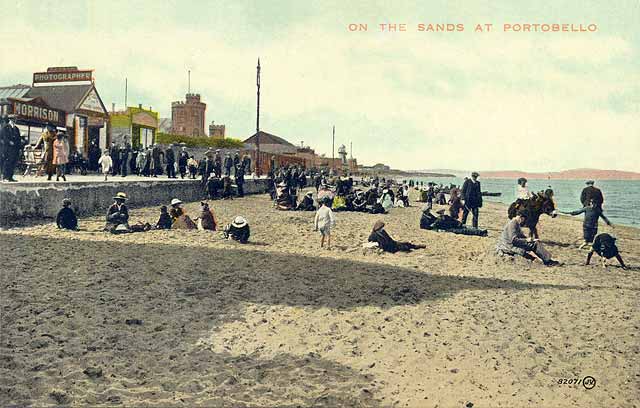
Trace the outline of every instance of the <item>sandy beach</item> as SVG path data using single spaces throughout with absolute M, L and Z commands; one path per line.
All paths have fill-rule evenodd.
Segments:
M 319 235 L 313 231 L 313 213 L 275 211 L 266 195 L 210 202 L 219 222 L 228 223 L 235 215 L 244 215 L 251 225 L 251 243 L 245 246 L 224 240 L 219 233 L 171 230 L 115 236 L 101 232 L 103 216 L 80 219 L 80 232 L 62 232 L 51 223 L 0 232 L 0 244 L 5 250 L 0 286 L 0 405 L 157 406 L 498 407 L 638 407 L 640 402 L 640 234 L 636 228 L 600 226 L 600 232 L 615 232 L 624 260 L 631 268 L 622 270 L 613 259 L 605 270 L 595 256 L 591 266 L 583 266 L 587 252 L 576 249 L 582 238 L 582 217 L 541 217 L 540 236 L 563 266 L 550 269 L 538 263 L 495 257 L 495 241 L 506 221 L 506 206 L 488 202 L 480 213 L 480 227 L 489 229 L 488 239 L 418 229 L 420 203 L 382 215 L 338 212 L 332 251 L 319 249 Z M 375 220 L 383 219 L 394 239 L 426 244 L 427 248 L 407 254 L 384 254 L 361 249 Z M 158 208 L 131 208 L 131 221 L 157 221 Z M 559 381 L 595 377 L 594 388 Z M 199 202 L 185 205 L 189 215 L 196 216 Z

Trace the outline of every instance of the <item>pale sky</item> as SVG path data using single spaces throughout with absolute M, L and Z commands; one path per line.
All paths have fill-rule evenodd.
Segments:
M 0 62 L 0 86 L 31 82 L 32 73 L 54 65 L 95 69 L 96 85 L 105 105 L 123 107 L 125 76 L 129 82 L 128 104 L 151 106 L 164 117 L 171 117 L 171 102 L 183 99 L 187 89 L 187 70 L 191 69 L 191 85 L 207 105 L 207 127 L 211 120 L 227 125 L 227 135 L 243 139 L 255 132 L 255 67 L 258 56 L 262 66 L 261 129 L 297 144 L 301 142 L 331 156 L 331 126 L 336 125 L 336 145 L 353 143 L 355 157 L 363 164 L 385 163 L 400 169 L 456 169 L 548 171 L 585 167 L 640 171 L 640 2 L 636 0 L 602 1 L 494 1 L 156 1 L 39 1 L 1 0 L 0 41 L 4 55 Z M 596 33 L 503 33 L 503 23 L 549 23 L 598 24 Z M 417 24 L 442 23 L 465 24 L 465 32 L 418 32 Z M 378 23 L 407 23 L 407 32 L 379 33 Z M 367 23 L 369 32 L 348 32 L 348 23 Z M 474 33 L 476 23 L 493 23 L 493 32 Z

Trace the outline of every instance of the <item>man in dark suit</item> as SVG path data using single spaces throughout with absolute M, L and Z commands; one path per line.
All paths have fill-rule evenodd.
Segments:
M 469 212 L 471 212 L 473 217 L 472 222 L 473 228 L 478 228 L 479 207 L 481 209 L 483 202 L 480 182 L 476 179 L 480 176 L 477 172 L 473 172 L 470 179 L 465 180 L 462 189 L 462 197 L 464 200 L 464 207 L 463 211 L 462 224 L 465 225 Z
M 167 172 L 168 178 L 178 178 L 176 177 L 175 168 L 175 153 L 170 144 L 165 151 L 165 156 Z
M 18 127 L 16 126 L 14 117 L 10 115 L 8 123 L 0 128 L 1 151 L 0 155 L 2 158 L 2 173 L 3 179 L 9 182 L 16 182 L 13 176 L 22 151 L 22 141 Z
M 589 180 L 584 183 L 588 186 L 582 190 L 581 197 L 581 202 L 584 207 L 588 207 L 592 201 L 594 208 L 601 209 L 604 201 L 603 195 L 600 189 L 594 187 L 594 180 Z

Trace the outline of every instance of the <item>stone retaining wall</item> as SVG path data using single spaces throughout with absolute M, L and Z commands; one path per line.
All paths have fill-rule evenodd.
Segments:
M 0 190 L 0 226 L 10 226 L 26 220 L 37 221 L 50 220 L 55 217 L 64 198 L 72 199 L 72 206 L 79 216 L 102 214 L 113 202 L 112 197 L 118 192 L 125 192 L 128 197 L 127 205 L 131 208 L 167 204 L 175 197 L 187 202 L 197 201 L 205 198 L 200 180 L 150 181 L 115 182 L 111 183 L 99 182 L 75 182 L 60 184 L 43 183 L 15 184 L 3 184 Z M 267 179 L 255 180 L 247 179 L 244 188 L 245 194 L 267 193 Z

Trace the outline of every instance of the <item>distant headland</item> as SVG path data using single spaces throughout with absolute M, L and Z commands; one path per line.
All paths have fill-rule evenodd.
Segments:
M 628 171 L 612 170 L 585 168 L 579 168 L 553 172 L 526 172 L 517 170 L 485 171 L 479 170 L 481 178 L 505 178 L 516 179 L 522 177 L 530 179 L 577 180 L 584 180 L 588 179 L 601 180 L 640 180 L 640 173 Z M 439 170 L 421 170 L 417 172 L 451 173 L 459 177 L 468 176 L 471 171 L 457 170 Z

